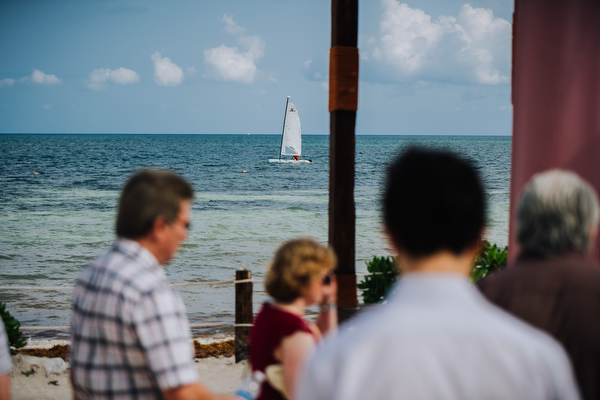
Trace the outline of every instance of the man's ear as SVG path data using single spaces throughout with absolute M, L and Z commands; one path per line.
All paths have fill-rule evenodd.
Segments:
M 396 260 L 400 269 L 404 270 L 408 269 L 411 264 L 411 260 L 408 256 L 403 250 L 401 246 L 399 246 L 393 235 L 387 225 L 384 225 L 384 231 L 387 241 L 388 246 L 392 253 L 396 255 Z
M 476 258 L 478 254 L 480 249 L 481 243 L 483 237 L 483 233 L 484 229 L 482 229 L 479 234 L 474 244 L 468 248 L 467 249 L 466 251 L 473 254 L 473 258 L 475 259 Z
M 166 219 L 163 215 L 158 215 L 155 219 L 153 224 L 151 233 L 153 238 L 156 240 L 160 240 L 162 237 L 162 231 L 163 233 L 165 228 L 168 224 L 168 223 Z
M 398 254 L 399 252 L 399 247 L 393 235 L 387 225 L 386 223 L 384 226 L 384 232 L 386 240 L 387 246 L 394 253 Z

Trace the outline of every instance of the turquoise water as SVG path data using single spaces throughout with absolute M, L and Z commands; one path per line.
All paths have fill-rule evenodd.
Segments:
M 86 263 L 106 250 L 112 242 L 116 203 L 120 188 L 129 175 L 137 169 L 147 167 L 169 168 L 183 175 L 192 183 L 197 192 L 192 211 L 192 229 L 188 239 L 177 256 L 166 269 L 170 281 L 176 283 L 230 280 L 243 261 L 257 279 L 261 279 L 272 254 L 284 240 L 309 234 L 325 244 L 327 240 L 329 137 L 324 135 L 308 135 L 303 138 L 303 152 L 315 163 L 298 165 L 271 164 L 266 160 L 277 156 L 280 137 L 275 135 L 0 135 L 0 285 L 43 286 L 71 286 L 78 272 Z M 487 237 L 492 243 L 507 244 L 511 138 L 507 137 L 423 136 L 358 136 L 356 140 L 356 264 L 358 272 L 366 272 L 365 261 L 376 255 L 391 254 L 381 230 L 379 206 L 381 186 L 387 163 L 401 148 L 413 144 L 454 150 L 474 160 L 482 173 L 490 201 Z M 69 325 L 70 292 L 2 291 L 0 298 L 25 326 Z M 234 322 L 233 286 L 218 286 L 177 288 L 186 303 L 191 323 Z M 255 286 L 255 310 L 264 298 L 261 284 Z M 231 332 L 230 328 L 212 328 L 198 333 Z M 43 332 L 37 335 L 64 336 L 62 332 Z

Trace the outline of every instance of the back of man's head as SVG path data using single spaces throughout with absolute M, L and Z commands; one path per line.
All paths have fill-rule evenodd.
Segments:
M 119 201 L 116 228 L 116 233 L 118 237 L 130 239 L 139 239 L 147 235 L 152 229 L 155 219 L 162 214 L 170 225 L 175 221 L 179 213 L 182 200 L 189 200 L 193 198 L 193 190 L 189 183 L 181 177 L 171 172 L 158 170 L 141 170 L 131 177 L 124 187 Z
M 524 254 L 546 257 L 574 252 L 584 254 L 588 252 L 590 230 L 598 224 L 599 215 L 598 198 L 593 188 L 577 175 L 571 172 L 556 169 L 535 175 L 525 188 L 520 200 L 518 215 L 518 241 Z
M 458 256 L 477 243 L 485 223 L 486 199 L 482 184 L 477 172 L 471 163 L 451 153 L 442 151 L 411 148 L 399 156 L 389 167 L 383 202 L 384 223 L 396 246 L 410 256 L 417 258 L 428 256 L 441 251 L 449 251 Z

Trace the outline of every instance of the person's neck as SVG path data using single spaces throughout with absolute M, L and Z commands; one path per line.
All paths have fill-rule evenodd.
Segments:
M 424 274 L 446 274 L 457 275 L 466 277 L 470 275 L 474 258 L 474 251 L 466 251 L 458 255 L 452 253 L 447 251 L 442 251 L 426 257 L 420 258 L 414 258 L 401 255 L 399 256 L 403 274 L 411 274 L 415 273 Z
M 273 303 L 275 307 L 298 316 L 303 316 L 307 305 L 303 298 L 301 297 L 291 303 L 283 304 L 284 303 L 275 302 Z
M 143 237 L 143 238 L 132 240 L 139 244 L 151 253 L 157 260 L 160 265 L 164 264 L 163 263 L 161 259 L 161 254 L 159 250 L 159 248 L 156 244 L 151 238 L 147 237 Z

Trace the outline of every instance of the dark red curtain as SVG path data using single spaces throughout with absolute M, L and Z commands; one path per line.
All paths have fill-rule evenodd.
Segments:
M 516 239 L 516 211 L 517 201 L 525 184 L 535 173 L 553 168 L 560 168 L 574 171 L 592 184 L 600 194 L 600 0 L 516 0 L 513 29 L 513 56 L 512 97 L 514 109 L 512 155 L 509 249 L 511 260 L 518 254 Z M 600 259 L 600 236 L 596 244 L 595 258 Z

